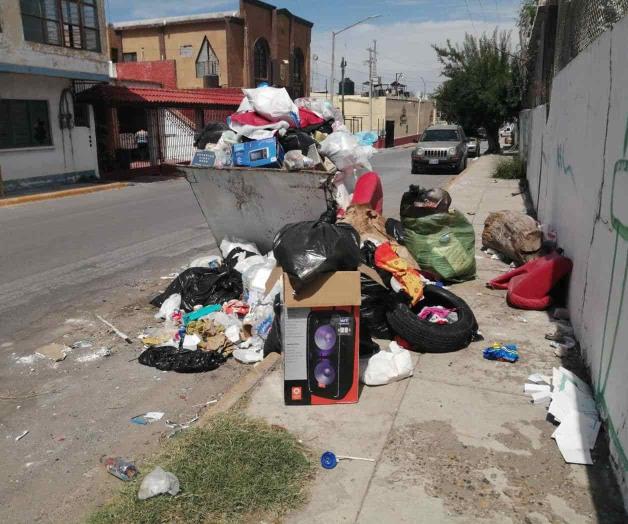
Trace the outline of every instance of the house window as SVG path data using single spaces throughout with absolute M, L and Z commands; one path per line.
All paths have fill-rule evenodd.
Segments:
M 184 45 L 180 46 L 180 56 L 185 57 L 192 57 L 193 55 L 193 46 L 191 45 Z
M 196 78 L 202 78 L 206 76 L 219 76 L 219 62 L 217 57 L 206 36 L 203 41 L 198 55 L 196 61 Z
M 264 38 L 260 38 L 255 43 L 253 56 L 254 74 L 254 78 L 255 86 L 261 82 L 268 82 L 270 79 L 270 61 L 269 57 L 270 53 L 268 43 Z
M 21 11 L 24 35 L 24 40 L 91 51 L 100 52 L 100 36 L 96 0 L 20 0 Z
M 46 146 L 52 145 L 48 105 L 48 101 L 29 100 L 1 99 L 0 104 L 0 149 Z
M 126 53 L 123 53 L 123 62 L 137 62 L 137 53 L 135 52 L 130 52 Z

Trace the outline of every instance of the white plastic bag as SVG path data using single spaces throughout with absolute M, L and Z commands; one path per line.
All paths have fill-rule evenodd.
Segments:
M 260 297 L 264 294 L 267 281 L 276 265 L 276 261 L 272 258 L 264 257 L 263 261 L 258 261 L 254 264 L 249 265 L 242 273 L 242 279 L 244 291 L 244 294 L 247 298 L 247 303 L 251 303 L 250 299 Z M 248 260 L 254 258 L 250 256 Z
M 355 136 L 346 131 L 338 130 L 328 135 L 326 139 L 321 142 L 321 153 L 329 158 L 339 170 L 352 173 L 356 169 L 372 169 L 369 159 L 373 153 L 373 148 L 369 146 L 360 146 Z
M 260 115 L 272 121 L 284 121 L 298 126 L 299 122 L 298 109 L 285 88 L 265 87 L 260 88 L 242 89 L 252 109 Z
M 182 299 L 180 294 L 175 293 L 169 296 L 162 304 L 159 311 L 154 315 L 154 319 L 169 319 L 176 310 L 180 309 Z
M 266 261 L 266 257 L 259 255 L 255 255 L 247 258 L 240 257 L 237 263 L 234 267 L 235 270 L 243 274 L 250 268 L 257 265 L 264 264 Z
M 409 377 L 413 375 L 413 366 L 410 352 L 399 346 L 396 342 L 391 342 L 388 350 L 382 350 L 367 359 L 361 359 L 360 364 L 360 379 L 362 383 L 371 386 L 375 386 L 388 384 Z
M 215 255 L 210 255 L 208 256 L 200 257 L 193 259 L 190 263 L 188 267 L 190 268 L 197 267 L 207 268 L 207 267 L 211 268 L 215 268 L 219 267 L 222 263 L 222 257 Z
M 303 155 L 303 153 L 299 150 L 290 150 L 285 154 L 283 164 L 287 170 L 292 171 L 303 169 L 310 169 L 316 167 L 316 162 L 307 156 Z
M 308 109 L 316 114 L 320 117 L 326 120 L 333 119 L 341 123 L 343 122 L 342 112 L 330 102 L 324 99 L 304 97 L 296 99 L 294 103 L 298 107 L 302 107 Z
M 238 248 L 260 255 L 261 255 L 260 251 L 255 244 L 239 238 L 233 237 L 225 237 L 220 244 L 220 249 L 223 257 L 227 257 L 227 256 L 233 249 Z
M 158 466 L 142 480 L 138 493 L 138 500 L 144 500 L 160 494 L 168 493 L 173 496 L 178 494 L 180 487 L 178 478 L 172 473 L 164 470 Z

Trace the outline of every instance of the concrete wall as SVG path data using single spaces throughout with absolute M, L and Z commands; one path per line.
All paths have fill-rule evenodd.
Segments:
M 98 175 L 96 146 L 93 114 L 90 109 L 90 128 L 76 127 L 70 130 L 60 128 L 58 118 L 60 97 L 62 90 L 71 86 L 69 79 L 41 77 L 30 75 L 0 73 L 0 98 L 15 99 L 48 100 L 49 116 L 52 140 L 51 146 L 10 149 L 0 149 L 0 163 L 3 179 L 9 190 L 14 186 L 35 185 L 54 179 L 61 181 L 71 181 L 81 177 L 94 177 Z
M 591 372 L 597 399 L 610 436 L 612 461 L 628 507 L 628 347 L 628 303 L 625 299 L 628 264 L 628 115 L 628 55 L 625 51 L 628 45 L 628 18 L 624 18 L 612 29 L 603 34 L 554 78 L 549 113 L 545 120 L 546 106 L 539 106 L 525 116 L 529 129 L 527 174 L 533 201 L 538 210 L 539 220 L 557 232 L 559 244 L 574 262 L 569 294 L 569 306 L 572 322 Z
M 100 29 L 101 53 L 74 49 L 58 46 L 41 44 L 24 40 L 23 29 L 19 0 L 1 0 L 0 5 L 0 20 L 2 27 L 0 34 L 0 71 L 30 73 L 81 79 L 89 79 L 108 80 L 108 49 L 104 7 L 104 2 L 98 2 Z

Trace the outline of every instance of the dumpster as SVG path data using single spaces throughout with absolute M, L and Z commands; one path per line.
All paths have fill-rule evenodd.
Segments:
M 224 237 L 236 237 L 255 242 L 262 252 L 271 250 L 275 234 L 287 223 L 317 219 L 326 209 L 325 187 L 330 174 L 320 171 L 308 171 L 288 172 L 276 169 L 248 168 L 240 168 L 236 167 L 223 169 L 185 166 L 177 167 L 186 176 L 206 220 L 218 245 Z

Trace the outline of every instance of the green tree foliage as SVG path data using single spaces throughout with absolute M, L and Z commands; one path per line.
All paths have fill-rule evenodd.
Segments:
M 466 34 L 462 45 L 454 45 L 448 40 L 445 47 L 433 46 L 443 67 L 442 75 L 448 79 L 435 92 L 438 108 L 447 120 L 461 125 L 469 135 L 475 135 L 480 127 L 486 130 L 489 146 L 489 152 L 499 152 L 499 129 L 502 124 L 516 119 L 521 106 L 520 69 L 519 58 L 511 53 L 510 33 L 495 30 L 491 36 L 485 34 L 479 38 Z

